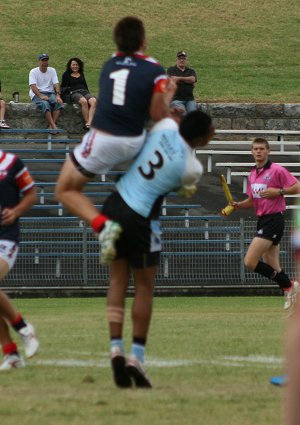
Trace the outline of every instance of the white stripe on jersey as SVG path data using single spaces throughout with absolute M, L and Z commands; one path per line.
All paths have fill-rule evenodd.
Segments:
M 144 56 L 144 59 L 149 62 L 158 64 L 158 62 L 155 58 L 148 56 Z
M 23 193 L 27 191 L 32 188 L 35 184 L 34 180 L 33 182 L 32 180 L 29 184 L 21 188 L 18 189 Z M 15 177 L 16 180 L 25 173 L 28 173 L 28 170 L 26 166 L 25 165 L 22 169 Z
M 22 193 L 27 191 L 33 187 L 34 187 L 35 183 L 34 185 L 34 182 L 31 183 L 19 190 L 22 192 Z
M 28 171 L 28 170 L 26 166 L 24 167 L 23 168 L 18 174 L 16 174 L 15 178 L 17 179 L 19 177 L 26 171 Z
M 15 160 L 16 158 L 16 156 L 10 153 L 5 154 L 7 155 L 4 154 L 4 156 L 3 160 L 0 160 L 0 171 L 7 171 Z M 0 151 L 0 155 L 2 152 L 4 151 Z
M 168 78 L 168 76 L 164 75 L 160 75 L 156 77 L 154 81 L 154 83 L 155 85 L 158 81 L 163 80 L 167 80 Z

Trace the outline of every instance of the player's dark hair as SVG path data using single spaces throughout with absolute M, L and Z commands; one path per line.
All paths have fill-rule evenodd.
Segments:
M 145 29 L 143 23 L 138 17 L 129 16 L 120 20 L 116 25 L 114 29 L 113 36 L 114 41 L 117 46 L 118 50 L 127 54 L 131 54 L 140 49 L 142 45 L 145 38 Z
M 261 144 L 266 145 L 264 146 L 268 149 L 270 149 L 270 146 L 268 141 L 264 138 L 262 138 L 258 137 L 254 139 L 252 143 L 252 148 L 254 144 Z
M 71 64 L 73 60 L 74 61 L 78 63 L 79 67 L 78 72 L 81 74 L 85 73 L 84 72 L 84 62 L 78 58 L 76 57 L 70 58 L 66 66 L 66 70 L 70 75 L 73 72 L 71 68 Z
M 211 117 L 207 114 L 199 110 L 195 110 L 185 115 L 182 120 L 179 126 L 179 131 L 182 137 L 188 142 L 190 142 L 195 139 L 208 136 L 211 129 L 212 121 Z

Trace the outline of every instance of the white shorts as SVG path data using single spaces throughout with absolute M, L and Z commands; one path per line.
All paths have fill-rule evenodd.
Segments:
M 16 260 L 19 249 L 18 244 L 15 242 L 8 240 L 6 240 L 0 239 L 0 258 L 8 264 L 9 270 L 11 270 Z
M 143 146 L 147 132 L 145 130 L 142 135 L 134 137 L 107 135 L 94 129 L 90 129 L 90 131 L 85 134 L 80 144 L 74 149 L 73 153 L 78 163 L 87 171 L 94 174 L 104 174 L 112 169 L 116 165 L 133 159 L 139 152 Z

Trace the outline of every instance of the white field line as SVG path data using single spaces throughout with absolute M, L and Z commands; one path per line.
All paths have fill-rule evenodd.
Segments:
M 149 358 L 146 361 L 147 367 L 160 368 L 166 368 L 187 367 L 197 365 L 219 366 L 232 367 L 253 367 L 253 364 L 266 368 L 278 368 L 279 365 L 283 365 L 284 361 L 282 358 L 271 357 L 258 355 L 252 355 L 244 357 L 236 356 L 225 356 L 215 360 L 198 359 L 196 360 L 172 360 Z M 37 359 L 30 362 L 33 364 L 44 366 L 73 367 L 82 367 L 105 368 L 110 367 L 110 360 L 89 360 L 67 359 Z

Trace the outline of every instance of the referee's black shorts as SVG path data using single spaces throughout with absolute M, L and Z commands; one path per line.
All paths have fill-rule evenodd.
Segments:
M 282 212 L 271 214 L 258 217 L 256 237 L 258 237 L 272 241 L 274 245 L 278 245 L 282 239 L 284 228 L 284 216 Z
M 126 258 L 131 268 L 145 268 L 159 265 L 160 260 L 161 242 L 161 233 L 158 220 L 153 220 L 142 216 L 133 211 L 124 201 L 117 191 L 109 196 L 103 207 L 102 212 L 112 220 L 118 222 L 122 227 L 123 231 L 121 234 L 120 239 L 116 241 L 117 254 L 116 259 Z

